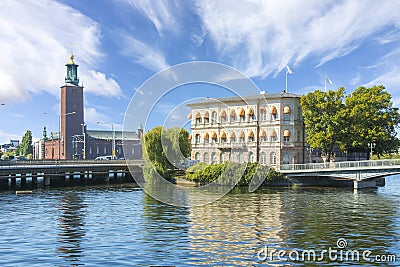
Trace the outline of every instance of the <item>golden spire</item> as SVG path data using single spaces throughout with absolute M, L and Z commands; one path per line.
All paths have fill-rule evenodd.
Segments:
M 74 57 L 72 53 L 71 53 L 69 57 L 70 58 L 70 62 L 67 64 L 75 64 L 73 60 L 74 60 Z

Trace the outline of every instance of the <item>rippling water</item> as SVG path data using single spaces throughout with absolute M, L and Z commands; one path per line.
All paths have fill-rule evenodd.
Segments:
M 382 188 L 355 192 L 351 189 L 268 189 L 249 194 L 245 189 L 237 189 L 216 202 L 205 206 L 183 208 L 165 205 L 155 200 L 133 185 L 121 185 L 65 188 L 39 191 L 29 195 L 16 195 L 11 192 L 0 192 L 0 266 L 149 266 L 153 265 L 170 266 L 189 266 L 193 265 L 214 266 L 311 266 L 330 265 L 334 266 L 355 265 L 396 266 L 396 262 L 380 263 L 330 260 L 326 257 L 319 262 L 285 262 L 291 258 L 287 255 L 281 259 L 266 257 L 272 250 L 288 252 L 310 250 L 319 252 L 330 247 L 337 248 L 337 239 L 344 238 L 347 243 L 347 250 L 371 251 L 375 255 L 400 255 L 400 210 L 399 206 L 400 188 L 400 176 L 395 176 L 387 179 L 386 187 Z

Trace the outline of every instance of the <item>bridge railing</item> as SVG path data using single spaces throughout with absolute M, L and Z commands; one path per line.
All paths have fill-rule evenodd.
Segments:
M 297 164 L 291 164 L 281 165 L 279 169 L 282 171 L 312 170 L 331 169 L 337 169 L 360 168 L 367 168 L 376 167 L 383 166 L 381 167 L 388 166 L 400 166 L 400 159 L 388 159 L 386 160 L 373 160 L 355 161 L 335 162 L 319 163 Z
M 139 164 L 143 162 L 143 160 L 33 160 L 31 161 L 26 160 L 22 161 L 0 161 L 0 168 L 9 167 L 25 167 L 36 166 L 34 167 L 43 166 L 86 166 L 107 165 L 112 165 L 133 164 L 137 163 Z

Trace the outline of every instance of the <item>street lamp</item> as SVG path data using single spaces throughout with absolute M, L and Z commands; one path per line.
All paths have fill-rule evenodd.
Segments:
M 80 125 L 82 126 L 83 141 L 83 157 L 82 157 L 84 161 L 86 158 L 86 135 L 85 130 L 86 124 L 84 123 Z
M 376 146 L 376 143 L 368 143 L 368 147 L 370 148 L 370 159 L 372 159 L 373 152 L 373 148 L 377 147 Z
M 58 144 L 58 160 L 61 160 L 60 156 L 61 156 L 61 128 L 61 116 L 63 116 L 72 115 L 76 113 L 75 111 L 72 112 L 63 114 L 59 114 L 59 134 L 58 139 L 59 137 Z M 64 140 L 63 141 L 64 143 Z

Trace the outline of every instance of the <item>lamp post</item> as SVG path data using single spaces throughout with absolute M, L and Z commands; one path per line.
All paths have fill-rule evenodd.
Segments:
M 58 145 L 58 160 L 61 160 L 60 155 L 61 157 L 61 150 L 60 152 L 61 148 L 61 116 L 63 116 L 72 115 L 76 113 L 75 111 L 73 112 L 71 112 L 63 114 L 59 114 L 59 128 Z M 64 143 L 64 140 L 63 141 Z
M 82 157 L 84 161 L 86 158 L 86 135 L 85 130 L 86 124 L 84 123 L 80 125 L 82 125 L 83 142 L 83 155 Z
M 370 148 L 370 159 L 372 159 L 373 152 L 373 148 L 377 147 L 376 146 L 376 143 L 368 143 L 368 147 Z

